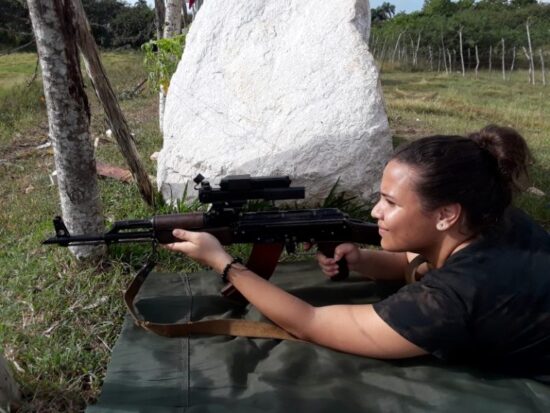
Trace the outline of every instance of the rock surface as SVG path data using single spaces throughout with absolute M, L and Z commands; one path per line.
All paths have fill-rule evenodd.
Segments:
M 188 34 L 184 54 L 170 85 L 167 98 L 164 121 L 164 144 L 159 156 L 157 181 L 166 199 L 173 200 L 181 198 L 187 183 L 200 172 L 214 184 L 227 174 L 276 175 L 290 175 L 294 185 L 306 185 L 306 197 L 313 202 L 324 198 L 339 178 L 339 189 L 369 200 L 377 190 L 382 169 L 391 152 L 391 139 L 376 67 L 367 46 L 370 24 L 369 2 L 365 0 L 342 0 L 338 2 L 324 2 L 297 0 L 253 0 L 239 3 L 237 8 L 222 0 L 208 0 L 202 7 Z M 192 181 L 188 188 L 188 196 L 194 196 Z

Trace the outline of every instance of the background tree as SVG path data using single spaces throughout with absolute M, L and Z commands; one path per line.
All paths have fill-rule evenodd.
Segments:
M 35 36 L 43 78 L 44 92 L 48 114 L 49 136 L 53 144 L 62 214 L 69 231 L 76 233 L 98 233 L 104 230 L 102 211 L 96 175 L 96 167 L 89 130 L 90 117 L 88 101 L 84 89 L 76 40 L 73 9 L 70 0 L 28 0 L 29 10 Z M 79 258 L 98 258 L 106 252 L 104 247 L 78 246 L 70 249 Z
M 172 38 L 181 34 L 182 16 L 182 9 L 185 5 L 183 0 L 166 0 L 166 6 L 163 37 L 166 39 Z M 163 120 L 167 90 L 168 92 L 169 83 L 160 86 L 159 97 L 159 127 L 162 133 L 163 129 Z
M 450 0 L 425 0 L 423 6 L 422 11 L 427 14 L 436 15 L 441 15 L 448 16 L 453 14 L 457 9 L 457 4 Z
M 395 14 L 395 6 L 387 2 L 385 2 L 380 6 L 371 10 L 371 21 L 377 22 L 378 21 L 383 21 L 391 19 Z
M 112 46 L 117 47 L 126 46 L 134 48 L 138 48 L 144 43 L 155 37 L 155 25 L 154 20 L 155 16 L 154 12 L 147 4 L 145 0 L 138 0 L 133 7 L 125 7 L 113 18 L 110 24 L 113 36 Z
M 163 35 L 165 16 L 166 13 L 164 0 L 155 0 L 155 24 L 157 32 L 157 40 L 162 39 Z
M 128 47 L 137 48 L 154 36 L 154 13 L 145 0 L 138 0 L 134 5 L 120 0 L 83 0 L 83 5 L 87 15 L 96 43 L 102 48 Z M 27 7 L 23 0 L 0 0 L 0 48 L 10 49 L 32 41 L 32 30 Z
M 0 46 L 7 48 L 13 48 L 28 43 L 32 41 L 32 31 L 27 9 L 25 4 L 17 0 L 0 0 Z
M 456 2 L 449 0 L 426 0 L 421 11 L 408 14 L 399 13 L 390 19 L 373 22 L 371 40 L 377 44 L 371 44 L 371 49 L 377 52 L 376 59 L 384 59 L 380 54 L 385 44 L 386 59 L 391 45 L 391 51 L 401 33 L 402 38 L 395 56 L 405 57 L 399 62 L 419 62 L 426 68 L 433 67 L 434 59 L 437 67 L 437 57 L 443 55 L 443 44 L 447 55 L 451 54 L 451 65 L 457 68 L 460 64 L 460 51 L 464 57 L 466 69 L 473 69 L 475 62 L 475 50 L 477 46 L 480 66 L 487 67 L 489 63 L 489 51 L 502 50 L 502 42 L 506 45 L 504 60 L 509 68 L 514 60 L 514 67 L 528 68 L 528 63 L 523 54 L 514 54 L 514 50 L 521 51 L 527 44 L 525 23 L 529 18 L 531 40 L 534 49 L 542 48 L 544 53 L 550 43 L 550 4 L 527 1 L 510 2 L 498 0 L 481 0 L 477 2 L 470 0 L 460 0 Z M 412 46 L 411 39 L 417 39 L 421 32 L 421 40 L 419 50 Z M 448 62 L 439 57 L 440 67 L 444 67 Z M 462 27 L 462 50 L 458 33 Z M 492 56 L 501 63 L 502 54 Z

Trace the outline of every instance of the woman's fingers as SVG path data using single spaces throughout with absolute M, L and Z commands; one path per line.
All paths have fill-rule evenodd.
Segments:
M 216 237 L 208 233 L 202 232 L 196 232 L 179 229 L 174 229 L 172 233 L 174 237 L 180 241 L 164 245 L 170 251 L 180 252 L 197 261 L 213 268 L 219 272 L 223 269 L 226 264 L 232 260 L 232 259 L 220 243 Z
M 173 236 L 183 241 L 189 241 L 195 243 L 199 240 L 201 236 L 199 232 L 188 231 L 181 229 L 174 229 L 172 233 Z
M 330 277 L 334 276 L 338 274 L 338 266 L 334 258 L 329 258 L 320 252 L 317 252 L 316 256 L 319 264 L 322 271 L 326 276 Z

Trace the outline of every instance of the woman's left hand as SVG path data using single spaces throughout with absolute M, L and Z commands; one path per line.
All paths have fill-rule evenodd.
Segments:
M 210 234 L 202 232 L 195 232 L 178 229 L 174 229 L 172 235 L 182 241 L 163 245 L 165 248 L 172 251 L 182 253 L 202 264 L 208 266 L 221 273 L 227 264 L 231 262 L 232 258 L 225 250 L 216 238 Z

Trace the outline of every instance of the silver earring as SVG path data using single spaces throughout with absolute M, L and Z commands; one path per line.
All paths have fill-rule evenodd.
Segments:
M 437 224 L 437 229 L 441 230 L 445 230 L 446 228 L 444 223 L 441 222 Z

